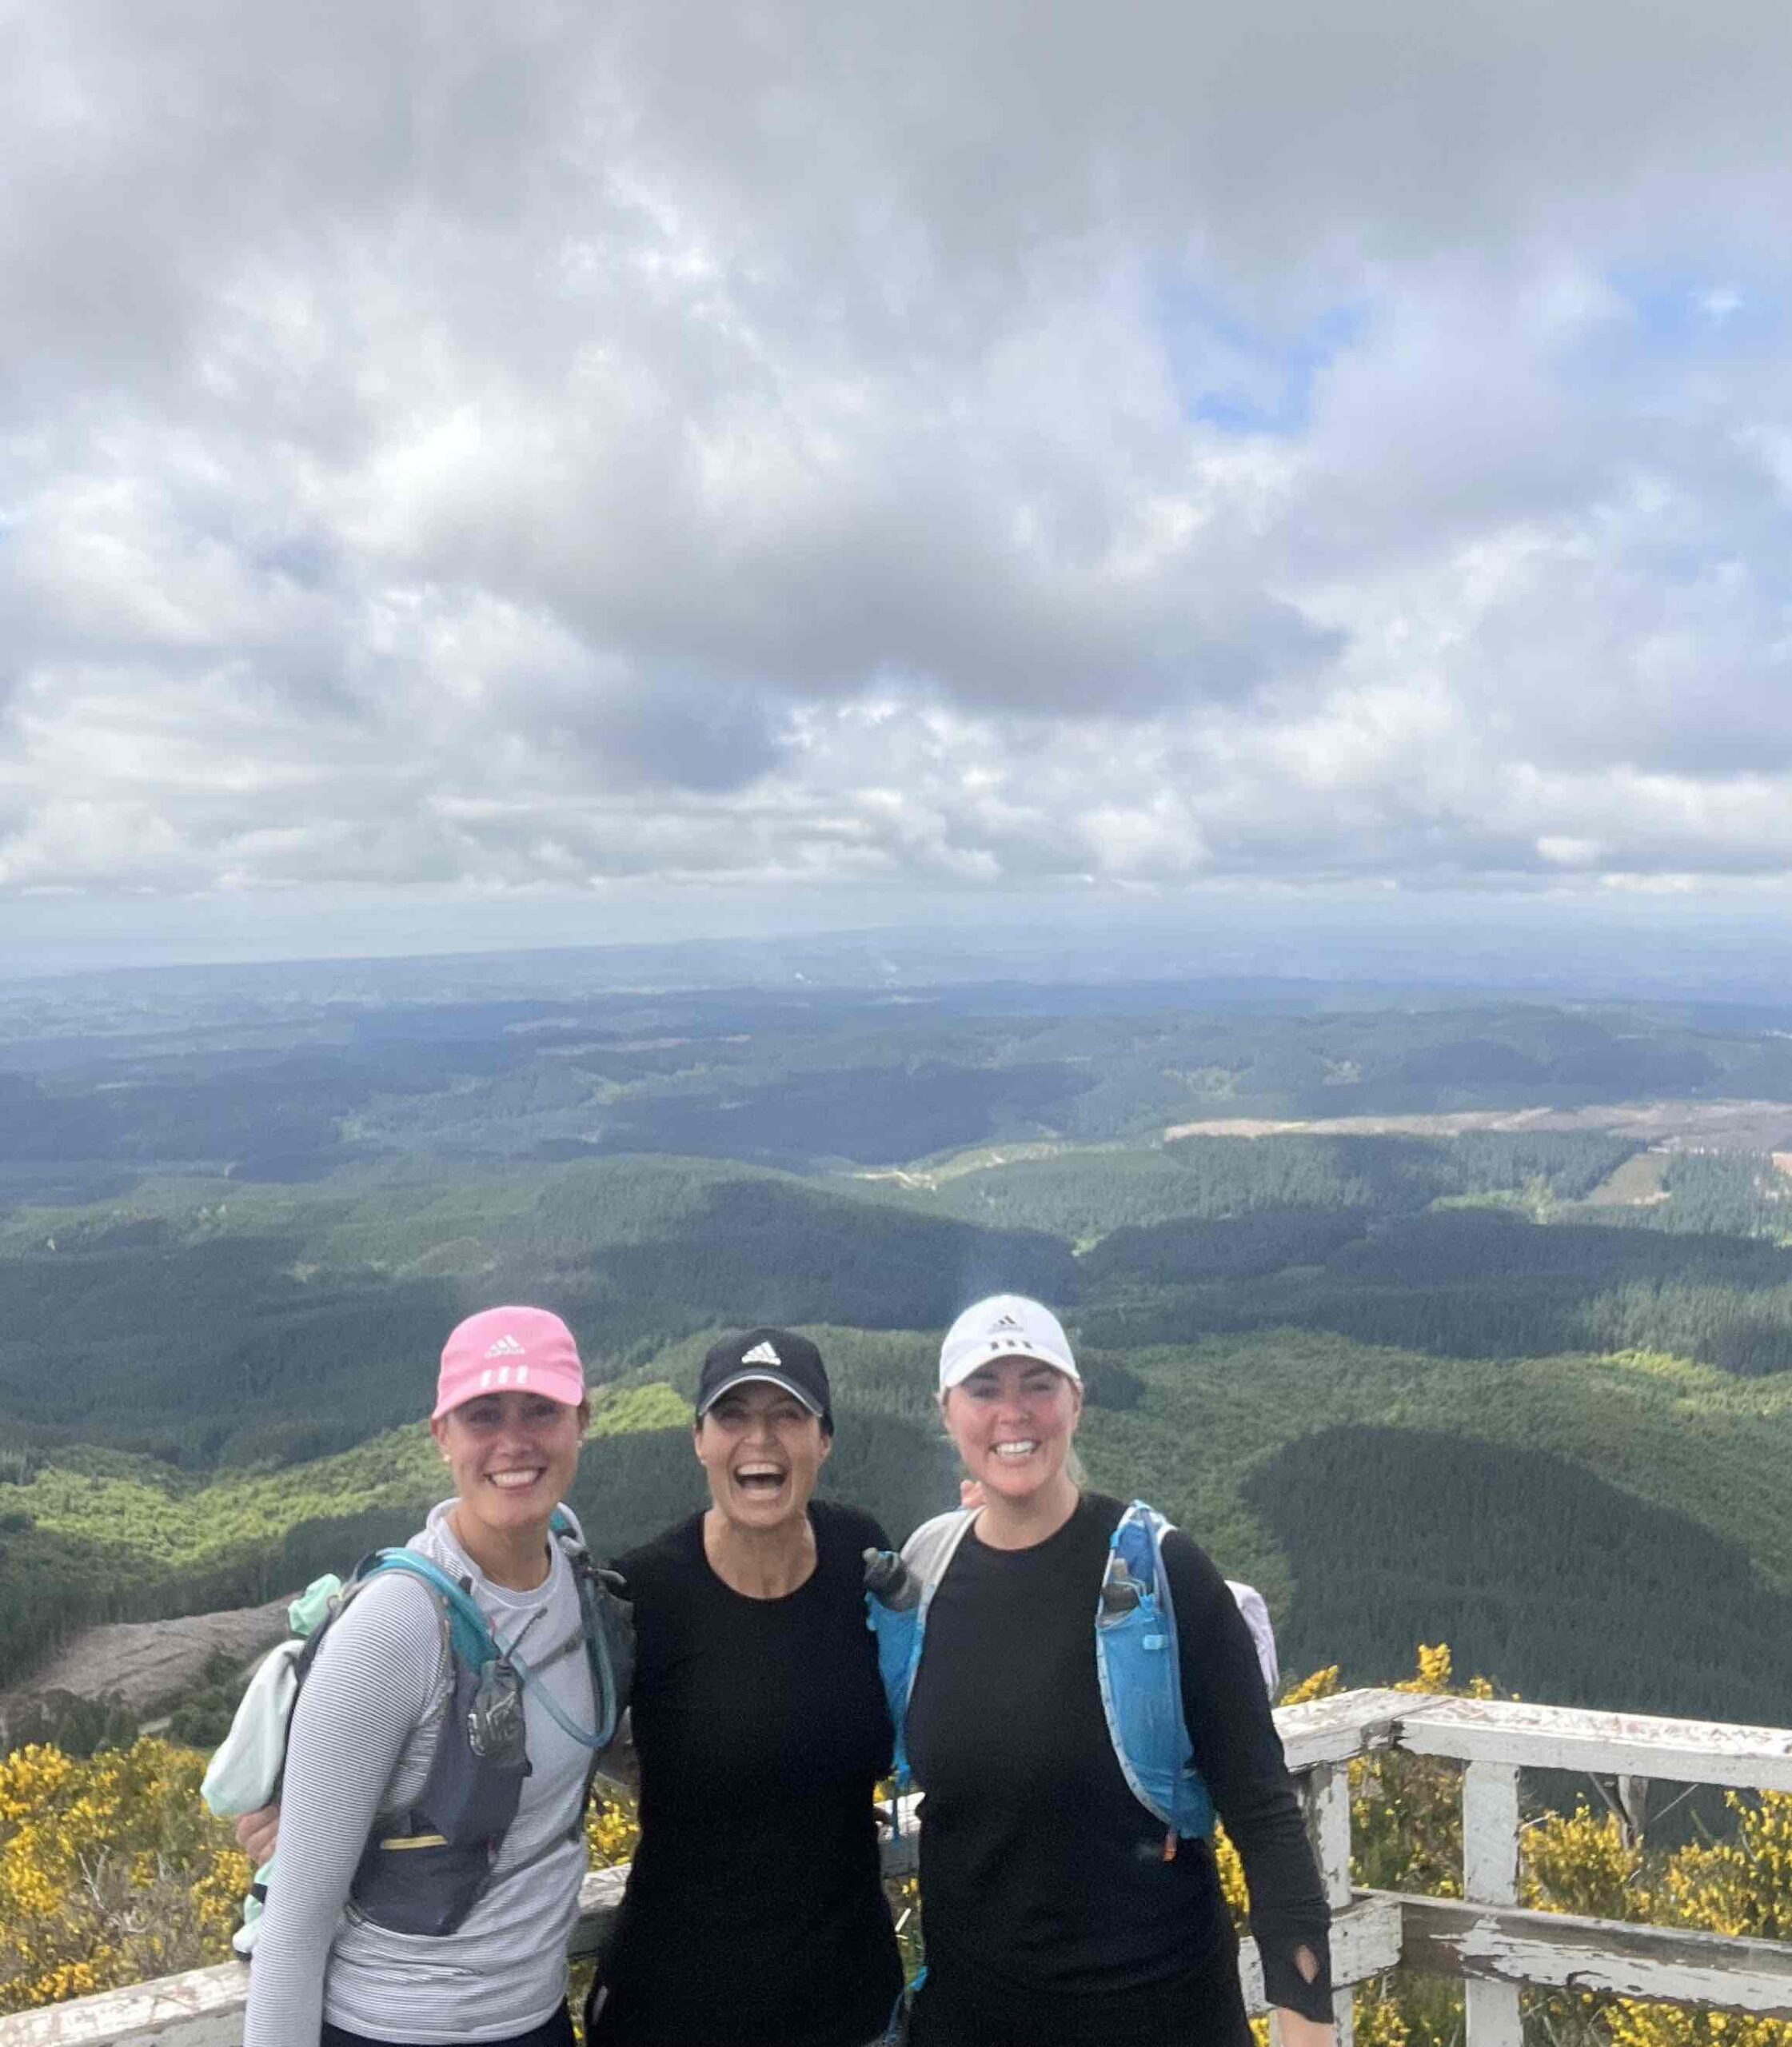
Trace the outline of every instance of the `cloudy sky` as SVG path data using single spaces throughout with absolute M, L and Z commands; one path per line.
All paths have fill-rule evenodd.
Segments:
M 207 0 L 0 2 L 0 945 L 185 944 L 226 928 L 273 950 L 628 936 L 866 920 L 990 902 L 1215 900 L 1230 890 L 1630 896 L 1778 908 L 1792 867 L 1792 14 L 1780 0 L 1669 4 L 1171 0 L 911 0 L 900 10 L 814 0 L 321 0 L 278 10 Z

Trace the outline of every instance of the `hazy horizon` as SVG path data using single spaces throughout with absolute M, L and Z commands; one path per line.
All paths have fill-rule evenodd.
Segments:
M 1547 1000 L 1649 1000 L 1780 1008 L 1792 1006 L 1792 924 L 1764 911 L 1714 917 L 1701 904 L 1634 897 L 1618 904 L 1435 895 L 1340 904 L 1288 894 L 1191 906 L 959 901 L 945 914 L 832 924 L 812 904 L 780 921 L 770 905 L 686 934 L 576 935 L 549 904 L 538 923 L 451 916 L 347 929 L 325 917 L 310 927 L 247 919 L 208 944 L 197 928 L 76 944 L 52 938 L 0 948 L 0 986 L 17 990 L 122 976 L 289 974 L 303 982 L 331 968 L 423 987 L 433 968 L 444 988 L 543 992 L 740 986 L 894 988 L 1020 982 L 1047 985 L 1263 984 Z

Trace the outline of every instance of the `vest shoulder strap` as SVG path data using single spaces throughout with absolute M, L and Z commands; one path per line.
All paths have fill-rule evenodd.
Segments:
M 632 1606 L 616 1589 L 621 1580 L 597 1566 L 567 1509 L 557 1506 L 550 1521 L 551 1530 L 573 1571 L 580 1608 L 581 1627 L 593 1683 L 597 1725 L 595 1754 L 608 1747 L 618 1733 L 632 1688 L 635 1656 Z
M 451 1649 L 458 1662 L 475 1670 L 495 1659 L 498 1650 L 489 1623 L 470 1593 L 439 1566 L 417 1551 L 406 1548 L 390 1548 L 375 1552 L 356 1567 L 348 1594 L 376 1576 L 399 1571 L 424 1583 L 434 1594 L 448 1623 Z
M 904 1561 L 922 1583 L 924 1603 L 940 1580 L 977 1516 L 975 1510 L 956 1509 L 924 1522 L 909 1538 L 901 1550 Z

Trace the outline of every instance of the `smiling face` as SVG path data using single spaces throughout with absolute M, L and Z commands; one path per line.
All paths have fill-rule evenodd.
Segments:
M 733 1387 L 717 1398 L 695 1426 L 696 1455 L 704 1467 L 714 1506 L 732 1523 L 742 1529 L 764 1532 L 804 1516 L 821 1466 L 832 1450 L 832 1440 L 816 1415 L 784 1387 L 768 1382 L 749 1382 Z
M 480 1394 L 431 1422 L 431 1430 L 450 1469 L 462 1511 L 494 1533 L 509 1533 L 545 1522 L 573 1484 L 589 1410 L 585 1403 L 573 1407 L 528 1392 L 508 1391 Z
M 985 1500 L 1022 1504 L 1061 1483 L 1082 1406 L 1082 1388 L 1064 1373 L 1036 1359 L 1010 1356 L 995 1359 L 980 1366 L 944 1396 L 941 1407 L 947 1427 L 972 1481 L 982 1486 Z

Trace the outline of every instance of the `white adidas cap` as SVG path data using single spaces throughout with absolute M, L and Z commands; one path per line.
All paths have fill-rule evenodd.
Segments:
M 1080 1379 L 1068 1338 L 1058 1319 L 1042 1304 L 1028 1297 L 999 1294 L 974 1303 L 958 1315 L 944 1340 L 940 1351 L 939 1388 L 942 1395 L 991 1360 L 1009 1356 L 1033 1359 L 1051 1366 L 1080 1385 Z

